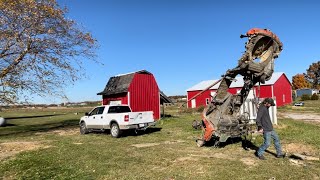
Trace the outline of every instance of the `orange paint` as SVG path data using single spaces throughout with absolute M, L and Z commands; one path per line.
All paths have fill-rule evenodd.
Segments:
M 272 38 L 274 40 L 279 44 L 279 48 L 282 49 L 282 45 L 283 46 L 281 42 L 278 37 L 279 36 L 277 36 L 269 30 L 267 29 L 254 28 L 250 29 L 247 33 L 246 32 L 247 36 L 257 35 L 261 35 L 268 36 Z
M 203 138 L 205 141 L 210 141 L 211 138 L 214 132 L 214 126 L 213 128 L 212 123 L 207 120 L 203 114 L 202 114 L 204 125 L 205 123 L 205 127 L 204 130 L 205 130 Z

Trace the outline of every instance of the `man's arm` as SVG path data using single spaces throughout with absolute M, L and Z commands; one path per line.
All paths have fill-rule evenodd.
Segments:
M 262 124 L 261 122 L 263 115 L 263 108 L 261 107 L 258 109 L 257 115 L 256 122 L 258 129 L 259 132 L 262 128 Z M 260 105 L 262 106 L 264 105 Z

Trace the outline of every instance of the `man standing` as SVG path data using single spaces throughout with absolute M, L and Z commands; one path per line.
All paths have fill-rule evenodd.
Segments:
M 276 132 L 274 131 L 272 123 L 270 118 L 269 111 L 269 107 L 271 106 L 275 106 L 275 104 L 272 98 L 266 98 L 261 104 L 258 111 L 256 121 L 256 123 L 258 127 L 258 132 L 263 133 L 264 142 L 259 148 L 256 152 L 255 154 L 259 159 L 264 160 L 265 160 L 265 156 L 264 158 L 263 154 L 267 148 L 271 145 L 271 137 L 273 140 L 277 155 L 275 156 L 278 158 L 284 158 L 285 156 L 286 155 L 282 153 L 282 150 L 279 138 Z

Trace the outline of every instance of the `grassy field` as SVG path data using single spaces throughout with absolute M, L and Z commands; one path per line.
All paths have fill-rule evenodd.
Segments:
M 42 109 L 14 110 L 3 111 L 1 115 L 8 119 L 8 126 L 0 128 L 0 179 L 161 179 L 165 180 L 178 179 L 274 179 L 320 179 L 320 161 L 301 161 L 301 164 L 293 164 L 288 158 L 282 159 L 276 159 L 271 153 L 266 153 L 267 161 L 261 161 L 254 157 L 254 150 L 245 151 L 241 146 L 241 142 L 235 142 L 220 148 L 204 147 L 200 148 L 196 146 L 195 139 L 201 135 L 201 131 L 195 130 L 191 127 L 192 120 L 201 118 L 199 114 L 177 109 L 176 107 L 168 107 L 165 112 L 173 116 L 159 121 L 155 128 L 149 129 L 146 133 L 138 135 L 127 133 L 124 137 L 117 139 L 111 138 L 110 133 L 93 133 L 86 135 L 80 135 L 78 125 L 79 117 L 91 108 Z M 290 153 L 306 153 L 313 156 L 319 157 L 320 149 L 320 125 L 279 117 L 279 124 L 276 129 L 280 136 L 284 150 Z M 262 141 L 262 136 L 256 136 L 251 142 L 258 147 Z M 297 110 L 287 107 L 279 110 L 283 113 Z M 318 112 L 317 107 L 306 102 L 306 107 L 316 109 L 312 112 Z M 274 147 L 269 149 L 274 153 Z

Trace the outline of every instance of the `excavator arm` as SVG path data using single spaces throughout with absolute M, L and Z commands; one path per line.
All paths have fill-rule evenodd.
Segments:
M 256 83 L 261 83 L 263 84 L 270 79 L 274 71 L 274 61 L 278 56 L 282 50 L 282 44 L 277 36 L 267 29 L 252 28 L 245 35 L 241 35 L 240 38 L 248 38 L 245 48 L 246 50 L 238 61 L 238 64 L 235 68 L 227 70 L 220 80 L 220 84 L 217 90 L 216 95 L 204 110 L 202 114 L 203 126 L 204 133 L 202 138 L 197 141 L 197 146 L 202 146 L 213 138 L 218 142 L 225 142 L 230 137 L 238 137 L 248 132 L 248 125 L 249 119 L 243 115 L 239 115 L 240 107 L 245 101 L 250 91 Z M 244 80 L 244 84 L 241 90 L 238 94 L 232 94 L 227 91 L 237 75 L 242 75 Z

